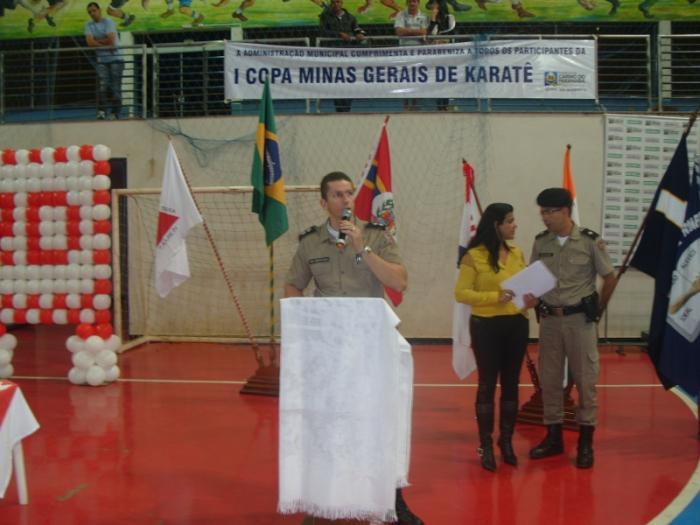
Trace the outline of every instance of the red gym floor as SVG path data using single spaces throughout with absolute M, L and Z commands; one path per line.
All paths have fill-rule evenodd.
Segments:
M 1 524 L 55 525 L 138 524 L 264 525 L 301 523 L 302 517 L 276 514 L 277 400 L 239 395 L 242 382 L 255 370 L 255 361 L 248 347 L 207 344 L 151 344 L 125 353 L 119 358 L 123 378 L 116 384 L 98 388 L 71 385 L 66 379 L 70 355 L 63 344 L 70 331 L 39 326 L 15 331 L 19 341 L 14 360 L 16 378 L 42 427 L 24 442 L 30 502 L 20 507 L 13 481 L 0 505 Z M 477 439 L 473 408 L 475 375 L 458 384 L 450 368 L 450 347 L 418 345 L 414 346 L 415 374 L 411 482 L 404 495 L 412 508 L 429 525 L 463 524 L 644 524 L 657 517 L 685 489 L 698 465 L 700 453 L 695 416 L 679 397 L 660 388 L 646 355 L 630 347 L 624 356 L 603 348 L 599 424 L 595 439 L 596 466 L 586 472 L 573 467 L 576 434 L 566 432 L 567 455 L 534 462 L 527 459 L 527 450 L 542 438 L 543 428 L 519 424 L 514 442 L 521 462 L 518 468 L 500 465 L 496 474 L 481 470 L 476 453 Z M 530 398 L 531 386 L 521 387 L 521 402 Z M 522 384 L 531 383 L 524 369 Z

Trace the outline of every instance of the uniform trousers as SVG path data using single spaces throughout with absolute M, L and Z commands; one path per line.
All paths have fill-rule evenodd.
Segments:
M 540 318 L 539 351 L 540 378 L 543 396 L 543 420 L 545 425 L 562 423 L 564 413 L 562 384 L 564 379 L 565 358 L 568 359 L 568 365 L 579 394 L 579 403 L 577 413 L 577 420 L 580 425 L 596 425 L 597 399 L 596 388 L 599 372 L 599 356 L 597 346 L 597 327 L 596 323 L 586 321 L 585 313 L 579 313 L 561 317 L 549 316 Z

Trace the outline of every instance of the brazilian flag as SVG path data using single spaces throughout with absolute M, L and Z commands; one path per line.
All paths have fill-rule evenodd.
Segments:
M 252 212 L 257 213 L 260 222 L 265 230 L 266 242 L 268 246 L 276 239 L 288 230 L 288 223 L 284 183 L 282 175 L 279 152 L 279 146 L 276 132 L 272 100 L 270 94 L 269 82 L 266 81 L 261 100 L 252 169 L 251 180 L 253 191 Z

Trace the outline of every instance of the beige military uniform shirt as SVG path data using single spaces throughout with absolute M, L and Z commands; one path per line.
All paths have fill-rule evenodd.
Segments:
M 596 275 L 605 276 L 613 272 L 614 268 L 606 251 L 604 241 L 593 231 L 574 225 L 569 237 L 562 247 L 555 233 L 546 231 L 539 234 L 535 240 L 530 263 L 541 260 L 554 275 L 557 279 L 557 287 L 540 297 L 544 302 L 553 306 L 571 306 L 580 304 L 581 299 L 590 295 L 596 291 Z
M 286 282 L 303 291 L 313 278 L 315 286 L 314 297 L 384 297 L 384 286 L 375 276 L 362 258 L 357 258 L 353 248 L 349 243 L 344 249 L 337 248 L 334 240 L 327 228 L 327 223 L 313 227 L 301 234 L 299 245 L 286 278 Z M 375 253 L 388 262 L 402 264 L 396 245 L 382 227 L 366 225 L 363 232 L 365 246 L 369 246 Z

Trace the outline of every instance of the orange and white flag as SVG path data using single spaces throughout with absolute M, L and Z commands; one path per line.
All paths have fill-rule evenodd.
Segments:
M 577 226 L 581 226 L 577 202 L 576 191 L 571 168 L 570 151 L 571 153 L 571 145 L 567 145 L 567 147 L 564 158 L 563 173 L 563 181 L 562 186 L 570 192 L 572 199 L 571 217 L 573 221 Z

